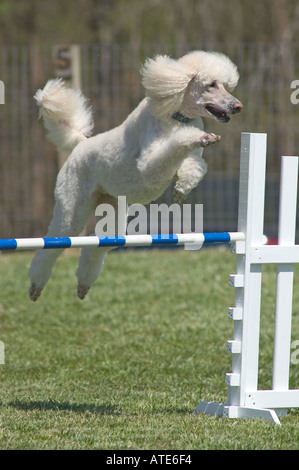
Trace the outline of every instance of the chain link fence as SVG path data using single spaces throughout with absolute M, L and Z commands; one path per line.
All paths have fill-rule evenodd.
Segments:
M 139 69 L 146 58 L 161 53 L 177 58 L 191 50 L 199 49 L 220 51 L 228 55 L 238 66 L 241 81 L 233 93 L 244 105 L 242 113 L 236 116 L 227 124 L 220 124 L 213 120 L 206 120 L 206 130 L 219 134 L 223 137 L 217 145 L 205 149 L 204 155 L 209 167 L 206 177 L 190 195 L 186 202 L 203 204 L 204 231 L 235 231 L 237 227 L 240 139 L 241 132 L 266 132 L 268 136 L 268 149 L 266 195 L 265 233 L 276 236 L 277 226 L 280 162 L 280 155 L 299 155 L 299 133 L 298 128 L 299 106 L 291 103 L 291 83 L 299 77 L 299 43 L 271 44 L 210 44 L 166 45 L 153 44 L 136 47 L 129 45 L 83 45 L 77 48 L 79 64 L 76 73 L 77 81 L 93 106 L 95 122 L 95 133 L 102 132 L 120 124 L 144 96 L 140 80 Z M 43 87 L 47 80 L 61 74 L 70 67 L 68 54 L 59 56 L 56 48 L 26 46 L 22 47 L 2 47 L 0 53 L 0 79 L 5 86 L 5 103 L 0 106 L 1 125 L 0 174 L 0 238 L 44 236 L 52 216 L 54 203 L 53 192 L 60 163 L 56 150 L 46 141 L 43 126 L 38 120 L 38 110 L 33 99 L 36 90 Z M 170 187 L 157 202 L 172 203 L 172 191 Z

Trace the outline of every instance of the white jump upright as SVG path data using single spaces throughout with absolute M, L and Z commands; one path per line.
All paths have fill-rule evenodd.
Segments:
M 208 414 L 232 418 L 261 418 L 280 424 L 278 416 L 286 413 L 288 408 L 299 407 L 299 389 L 289 390 L 289 379 L 293 278 L 293 264 L 299 261 L 299 245 L 294 245 L 295 237 L 298 165 L 298 157 L 282 157 L 282 172 L 280 190 L 280 208 L 278 245 L 264 246 L 263 241 L 266 153 L 266 134 L 258 134 L 242 133 L 240 173 L 238 231 L 245 233 L 245 241 L 237 241 L 235 247 L 236 259 L 236 274 L 231 274 L 229 284 L 235 288 L 235 306 L 230 308 L 228 316 L 234 323 L 233 339 L 227 342 L 227 349 L 232 355 L 232 371 L 226 374 L 225 381 L 228 386 L 228 399 L 226 404 L 203 401 L 198 404 L 194 411 L 196 413 L 204 412 Z M 258 390 L 258 369 L 261 301 L 262 266 L 265 262 L 277 264 L 277 287 L 274 348 L 273 361 L 273 381 L 271 390 Z

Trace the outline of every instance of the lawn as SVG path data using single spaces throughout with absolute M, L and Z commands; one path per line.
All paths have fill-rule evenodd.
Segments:
M 259 420 L 234 420 L 191 414 L 200 400 L 226 401 L 227 391 L 224 381 L 225 373 L 231 371 L 231 355 L 226 352 L 226 341 L 232 338 L 233 322 L 227 318 L 228 307 L 234 305 L 234 290 L 228 286 L 229 274 L 235 271 L 235 258 L 226 247 L 190 252 L 179 250 L 123 250 L 112 253 L 107 258 L 102 275 L 83 302 L 77 299 L 75 272 L 79 252 L 68 249 L 58 261 L 52 278 L 39 300 L 32 304 L 27 295 L 29 282 L 27 273 L 32 253 L 1 254 L 0 340 L 5 343 L 5 365 L 0 365 L 1 392 L 0 433 L 0 449 L 147 449 L 151 450 L 234 449 L 299 449 L 299 411 L 294 409 L 281 419 L 282 427 Z M 270 387 L 274 321 L 275 268 L 266 267 L 263 285 L 262 326 L 260 364 L 260 388 Z M 299 340 L 299 290 L 295 288 L 292 340 Z M 291 364 L 291 386 L 299 389 L 299 365 Z M 299 283 L 299 271 L 295 280 Z

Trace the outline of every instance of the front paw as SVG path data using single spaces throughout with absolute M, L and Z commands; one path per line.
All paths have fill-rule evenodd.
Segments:
M 214 133 L 206 133 L 199 139 L 198 143 L 200 147 L 205 147 L 209 145 L 214 144 L 220 140 L 221 138 L 221 136 L 213 134 Z

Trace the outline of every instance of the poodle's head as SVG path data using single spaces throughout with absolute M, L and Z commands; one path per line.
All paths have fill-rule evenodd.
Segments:
M 143 85 L 152 102 L 154 115 L 161 119 L 170 119 L 176 112 L 191 119 L 197 116 L 211 117 L 221 122 L 228 122 L 230 119 L 229 115 L 241 111 L 243 105 L 225 89 L 231 90 L 237 85 L 239 77 L 236 67 L 227 56 L 216 52 L 193 51 L 176 61 L 167 56 L 159 55 L 152 59 L 147 60 L 141 71 Z

